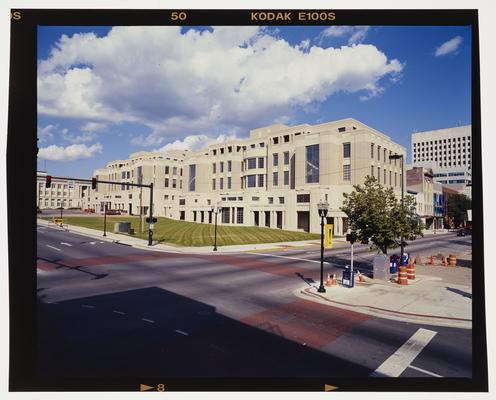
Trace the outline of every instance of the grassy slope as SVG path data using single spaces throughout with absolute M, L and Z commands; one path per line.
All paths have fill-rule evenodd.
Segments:
M 204 246 L 213 245 L 214 241 L 214 225 L 182 221 L 159 217 L 157 222 L 154 226 L 154 239 L 161 242 L 185 246 Z M 218 245 L 228 245 L 243 244 L 264 243 L 319 239 L 320 235 L 303 232 L 283 231 L 285 230 L 244 226 L 219 226 L 217 228 L 217 241 Z M 95 229 L 103 231 L 103 217 L 68 217 L 64 218 L 64 223 Z M 143 234 L 139 233 L 139 221 L 138 217 L 107 216 L 107 231 L 113 232 L 114 224 L 116 222 L 126 221 L 131 222 L 137 237 L 148 238 L 148 224 L 145 223 L 145 231 Z

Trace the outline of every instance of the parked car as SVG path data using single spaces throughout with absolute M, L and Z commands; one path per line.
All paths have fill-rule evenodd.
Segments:
M 120 210 L 107 210 L 107 215 L 121 215 L 121 214 Z

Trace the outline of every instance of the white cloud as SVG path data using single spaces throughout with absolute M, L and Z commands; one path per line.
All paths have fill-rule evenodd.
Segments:
M 456 52 L 464 39 L 460 36 L 457 36 L 444 43 L 436 49 L 435 54 L 436 57 L 442 56 L 451 53 Z
M 96 153 L 101 153 L 103 148 L 101 144 L 97 143 L 90 146 L 89 147 L 83 144 L 75 144 L 65 147 L 55 145 L 51 145 L 47 147 L 39 149 L 38 157 L 42 159 L 50 160 L 55 161 L 73 161 L 81 159 L 85 159 L 93 157 Z
M 339 91 L 370 96 L 381 90 L 381 79 L 399 74 L 403 67 L 397 59 L 390 59 L 373 45 L 360 44 L 338 48 L 324 48 L 303 42 L 293 46 L 275 33 L 260 27 L 218 27 L 201 31 L 190 29 L 182 33 L 180 27 L 114 27 L 106 37 L 98 37 L 91 33 L 62 36 L 47 59 L 38 63 L 38 109 L 40 114 L 58 117 L 71 117 L 106 123 L 134 122 L 146 125 L 153 132 L 146 137 L 135 138 L 133 142 L 150 146 L 162 144 L 167 137 L 181 137 L 186 133 L 216 135 L 225 131 L 244 135 L 251 128 L 268 124 L 299 109 L 320 103 Z M 368 27 L 351 27 L 349 42 L 362 41 Z
M 67 141 L 73 143 L 78 143 L 91 141 L 95 139 L 97 135 L 91 132 L 85 132 L 80 135 L 73 134 L 69 134 L 67 129 L 63 129 L 62 132 L 62 138 Z
M 107 126 L 103 123 L 89 122 L 85 124 L 80 128 L 80 130 L 86 132 L 99 132 L 105 130 Z
M 223 134 L 216 137 L 210 137 L 201 133 L 200 135 L 191 135 L 187 136 L 182 140 L 177 140 L 173 142 L 167 144 L 161 148 L 154 151 L 181 150 L 191 150 L 193 151 L 205 148 L 211 145 L 225 142 L 237 139 L 236 135 L 229 135 Z
M 40 143 L 42 143 L 49 140 L 53 138 L 55 129 L 56 129 L 56 125 L 50 124 L 44 127 L 37 127 L 37 136 L 39 140 Z
M 361 43 L 365 40 L 367 34 L 370 28 L 369 26 L 330 26 L 322 31 L 317 37 L 320 44 L 327 38 L 331 37 L 332 38 L 347 36 L 349 36 L 348 40 L 348 44 L 351 45 Z

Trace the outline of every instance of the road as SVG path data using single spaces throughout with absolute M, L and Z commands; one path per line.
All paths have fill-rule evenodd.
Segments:
M 317 281 L 319 277 L 317 249 L 234 254 L 186 254 L 149 251 L 97 240 L 55 228 L 38 226 L 38 323 L 39 367 L 42 376 L 48 378 L 98 378 L 155 377 L 159 378 L 210 377 L 256 377 L 265 378 L 312 377 L 333 378 L 379 376 L 382 370 L 399 377 L 472 377 L 471 330 L 413 324 L 383 319 L 319 304 L 295 297 L 293 292 L 307 282 Z M 445 235 L 432 240 L 419 240 L 409 248 L 425 251 L 446 246 L 468 248 L 471 239 Z M 410 342 L 419 338 L 423 345 L 410 363 L 402 351 Z M 326 252 L 327 262 L 346 261 L 348 249 L 343 247 Z M 357 254 L 364 264 L 374 255 L 358 245 Z M 406 360 L 398 365 L 391 362 L 398 354 Z M 326 264 L 326 272 L 340 267 Z

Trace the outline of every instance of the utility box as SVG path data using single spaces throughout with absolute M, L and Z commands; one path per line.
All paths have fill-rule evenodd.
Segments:
M 373 263 L 373 279 L 376 279 L 388 281 L 390 278 L 390 261 L 387 255 L 382 254 L 378 254 L 374 256 Z
M 114 232 L 123 233 L 128 233 L 131 228 L 131 222 L 118 222 L 114 224 Z

